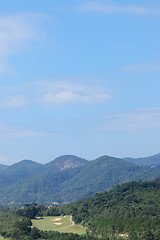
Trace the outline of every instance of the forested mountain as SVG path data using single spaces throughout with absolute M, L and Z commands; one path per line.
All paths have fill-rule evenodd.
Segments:
M 112 188 L 117 184 L 119 184 L 136 180 L 153 180 L 160 176 L 160 168 L 156 168 L 144 166 L 137 166 L 132 163 L 116 158 L 104 156 L 92 161 L 88 161 L 72 155 L 67 155 L 56 159 L 48 164 L 42 165 L 29 160 L 24 160 L 18 163 L 8 167 L 6 167 L 0 175 L 0 203 L 8 203 L 31 202 L 35 200 L 37 203 L 43 202 L 49 204 L 56 201 L 62 203 L 71 202 L 91 196 L 98 192 L 103 192 Z
M 0 173 L 7 169 L 8 166 L 1 164 L 0 165 Z
M 123 160 L 134 163 L 135 165 L 142 166 L 144 165 L 149 166 L 156 167 L 154 166 L 160 165 L 160 153 L 158 154 L 157 154 L 153 156 L 142 158 L 123 158 Z
M 97 193 L 96 195 L 85 200 L 78 201 L 67 206 L 69 212 L 71 212 L 75 223 L 80 223 L 85 226 L 89 227 L 90 234 L 97 238 L 101 237 L 104 239 L 115 239 L 111 237 L 115 234 L 118 236 L 120 233 L 124 235 L 129 236 L 129 239 L 138 240 L 146 239 L 147 240 L 160 240 L 160 230 L 159 226 L 160 218 L 160 178 L 155 181 L 151 182 L 143 182 L 141 181 L 122 184 L 121 186 L 118 185 L 113 189 L 108 192 L 101 193 Z
M 11 166 L 5 166 L 1 172 L 0 177 L 0 185 L 2 189 L 4 184 L 5 188 L 8 187 L 13 184 L 17 182 L 20 184 L 24 179 L 27 179 L 32 177 L 38 173 L 42 172 L 43 168 L 43 165 L 32 161 L 30 160 L 23 160 L 18 163 L 14 164 Z
M 47 169 L 53 171 L 61 171 L 71 168 L 75 168 L 81 166 L 82 166 L 88 163 L 88 161 L 79 157 L 71 155 L 63 155 L 65 156 L 61 156 L 50 162 L 44 165 L 45 169 Z

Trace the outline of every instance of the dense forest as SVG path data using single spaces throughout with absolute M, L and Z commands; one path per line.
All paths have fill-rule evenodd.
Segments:
M 107 156 L 103 156 L 92 161 L 88 161 L 78 157 L 70 155 L 66 155 L 58 158 L 51 162 L 43 165 L 29 160 L 25 160 L 9 166 L 0 165 L 0 204 L 17 203 L 26 203 L 35 201 L 38 203 L 44 202 L 46 204 L 50 204 L 55 201 L 61 203 L 69 203 L 92 196 L 98 192 L 102 192 L 107 191 L 114 187 L 117 184 L 121 184 L 127 182 L 142 180 L 153 180 L 160 177 L 160 154 L 146 159 L 146 164 L 143 158 L 143 163 L 148 166 L 138 166 L 130 162 L 120 159 Z M 150 166 L 151 162 L 152 159 L 152 166 Z M 153 166 L 154 162 L 156 166 Z
M 73 240 L 90 239 L 94 240 L 98 239 L 109 240 L 117 239 L 142 240 L 160 240 L 160 234 L 160 179 L 153 181 L 142 181 L 126 183 L 121 185 L 118 185 L 113 189 L 108 192 L 98 193 L 94 196 L 90 197 L 85 200 L 81 200 L 64 206 L 55 206 L 49 208 L 42 204 L 38 206 L 34 203 L 28 206 L 20 206 L 12 208 L 4 207 L 0 207 L 0 234 L 5 238 L 30 240 L 37 239 L 52 239 L 59 240 L 64 239 Z M 53 231 L 43 231 L 31 226 L 32 224 L 31 220 L 37 216 L 53 216 L 62 215 L 65 214 L 71 214 L 75 223 L 79 223 L 86 227 L 87 227 L 87 234 L 79 236 L 79 235 L 71 233 L 61 233 Z
M 67 206 L 72 214 L 73 218 L 76 223 L 80 223 L 88 227 L 91 231 L 91 235 L 98 238 L 100 236 L 107 240 L 107 236 L 122 233 L 129 235 L 129 239 L 140 239 L 138 240 L 146 239 L 151 240 L 156 239 L 160 239 L 160 178 L 155 181 L 151 182 L 143 182 L 141 181 L 122 184 L 121 186 L 117 185 L 116 187 L 108 192 L 98 193 L 94 196 L 82 201 L 75 202 Z

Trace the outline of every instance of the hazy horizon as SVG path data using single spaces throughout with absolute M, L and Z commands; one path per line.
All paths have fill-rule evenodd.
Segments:
M 59 157 L 68 156 L 74 156 L 84 159 L 88 161 L 93 161 L 101 157 L 107 156 L 110 157 L 122 159 L 129 158 L 137 159 L 138 161 L 139 157 L 141 159 L 150 157 L 158 155 L 160 155 L 160 153 L 155 154 L 150 156 L 145 156 L 141 157 L 143 156 L 136 157 L 126 156 L 122 157 L 110 156 L 106 154 L 105 155 L 97 156 L 96 158 L 92 159 L 83 158 L 82 156 L 78 156 L 71 154 L 67 154 L 58 156 L 53 159 L 49 161 L 37 161 L 33 159 L 23 159 L 13 162 L 9 164 L 5 164 L 1 163 L 0 164 L 8 166 L 10 166 L 23 161 L 30 161 L 38 163 L 44 165 L 59 158 Z

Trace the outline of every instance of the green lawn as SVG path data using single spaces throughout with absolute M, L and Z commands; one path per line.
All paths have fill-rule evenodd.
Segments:
M 50 230 L 62 232 L 70 232 L 80 234 L 78 235 L 84 234 L 86 233 L 86 229 L 79 225 L 72 225 L 72 221 L 70 220 L 71 216 L 50 216 L 48 217 L 43 217 L 43 219 L 38 220 L 36 219 L 32 220 L 32 222 L 33 226 L 34 226 L 41 230 Z

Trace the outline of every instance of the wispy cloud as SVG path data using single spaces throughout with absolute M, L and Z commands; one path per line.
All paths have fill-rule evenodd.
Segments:
M 103 130 L 112 131 L 132 131 L 144 129 L 160 129 L 160 108 L 152 108 L 154 109 L 149 109 L 143 110 L 133 113 L 126 113 L 118 114 L 107 116 L 104 119 L 103 117 L 103 122 L 100 128 Z
M 12 97 L 8 96 L 10 97 L 5 97 L 1 102 L 0 100 L 0 105 L 6 107 L 20 107 L 25 105 L 25 103 L 26 105 L 28 101 L 26 97 L 22 95 L 20 95 Z
M 48 84 L 50 85 L 50 89 L 49 87 L 48 90 L 46 86 L 46 93 L 43 95 L 42 100 L 43 102 L 51 104 L 59 104 L 74 103 L 78 103 L 91 104 L 100 103 L 109 100 L 111 97 L 109 93 L 105 92 L 105 90 L 99 89 L 95 87 L 84 86 L 80 86 L 72 84 L 68 84 L 63 82 L 59 83 Z
M 39 27 L 39 24 L 38 24 L 40 16 L 39 16 L 35 14 L 23 13 L 25 14 L 19 14 L 11 16 L 1 17 L 0 18 L 0 72 L 4 72 L 7 68 L 6 60 L 8 55 L 22 48 L 26 43 L 26 41 L 35 40 L 37 40 L 42 33 L 42 32 Z
M 135 14 L 140 15 L 151 14 L 157 11 L 150 9 L 143 6 L 133 5 L 117 5 L 104 3 L 99 1 L 100 2 L 96 1 L 94 2 L 87 2 L 77 7 L 76 10 L 86 12 L 102 12 L 108 14 Z
M 144 72 L 160 72 L 160 62 L 153 62 L 149 63 L 141 63 L 133 64 L 122 66 L 118 68 L 117 68 L 113 70 L 119 71 L 126 72 L 139 72 L 137 73 Z
M 62 91 L 64 92 L 55 93 L 57 94 L 48 93 L 43 96 L 42 100 L 47 103 L 53 104 L 62 103 L 86 103 L 90 104 L 99 103 L 107 100 L 110 99 L 110 95 L 108 94 L 100 93 L 92 95 L 83 95 L 79 93 L 68 91 Z
M 7 125 L 5 124 L 1 124 L 0 127 L 0 138 L 17 138 L 30 137 L 34 137 L 45 136 L 49 135 L 48 133 L 32 131 L 31 130 L 27 130 L 19 128 L 12 126 Z
M 31 105 L 32 104 L 45 104 L 53 106 L 61 106 L 65 104 L 69 104 L 73 103 L 80 104 L 93 104 L 102 103 L 107 101 L 112 98 L 108 90 L 108 89 L 100 87 L 96 85 L 92 86 L 89 84 L 87 84 L 70 83 L 73 82 L 67 79 L 66 81 L 58 80 L 47 81 L 47 80 L 40 81 L 34 82 L 29 81 L 20 85 L 21 84 L 17 84 L 10 86 L 6 86 L 0 87 L 0 107 L 19 107 L 23 106 L 27 104 Z

